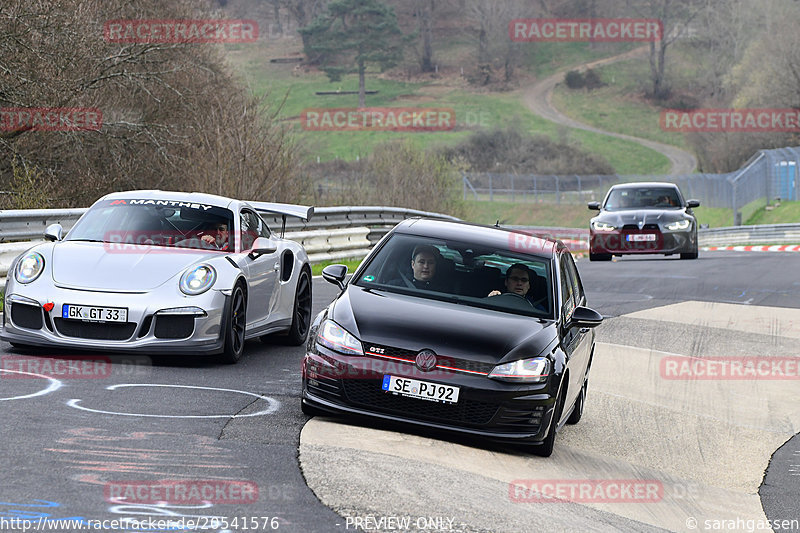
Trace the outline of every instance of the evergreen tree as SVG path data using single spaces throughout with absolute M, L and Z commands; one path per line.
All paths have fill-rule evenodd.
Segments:
M 305 52 L 311 61 L 317 63 L 332 82 L 340 80 L 344 74 L 359 73 L 359 107 L 365 107 L 365 76 L 368 65 L 378 65 L 382 72 L 394 66 L 402 59 L 404 46 L 409 42 L 410 36 L 404 36 L 398 25 L 396 16 L 393 9 L 376 0 L 335 0 L 328 5 L 327 11 L 317 18 L 309 25 L 299 30 L 305 43 Z

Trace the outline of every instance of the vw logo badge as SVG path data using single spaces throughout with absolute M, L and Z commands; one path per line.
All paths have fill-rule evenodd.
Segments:
M 419 352 L 416 357 L 415 363 L 417 367 L 421 370 L 426 372 L 432 370 L 436 367 L 437 361 L 435 352 L 431 350 L 426 349 Z

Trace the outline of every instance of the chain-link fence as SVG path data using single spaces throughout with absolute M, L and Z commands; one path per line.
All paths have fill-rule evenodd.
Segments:
M 487 173 L 463 173 L 463 198 L 475 200 L 580 204 L 589 201 L 602 200 L 610 187 L 616 183 L 656 181 L 674 183 L 678 185 L 686 198 L 698 199 L 703 206 L 733 209 L 735 225 L 742 225 L 742 210 L 769 204 L 776 200 L 800 200 L 800 185 L 797 173 L 800 166 L 800 147 L 788 147 L 779 149 L 762 150 L 757 153 L 741 168 L 734 172 L 718 174 L 658 175 L 570 175 L 564 176 L 542 175 L 522 175 Z

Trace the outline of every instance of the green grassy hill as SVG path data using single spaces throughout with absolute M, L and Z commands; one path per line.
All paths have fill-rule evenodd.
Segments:
M 418 147 L 457 144 L 478 128 L 501 127 L 514 121 L 533 134 L 541 134 L 601 155 L 621 174 L 665 173 L 669 168 L 669 161 L 660 154 L 634 143 L 580 130 L 567 129 L 536 116 L 524 107 L 521 100 L 522 87 L 535 82 L 537 77 L 520 71 L 520 88 L 501 92 L 471 87 L 455 67 L 443 68 L 437 77 L 423 77 L 414 80 L 402 79 L 395 71 L 384 75 L 373 74 L 368 77 L 366 89 L 379 91 L 377 95 L 367 95 L 367 106 L 411 106 L 452 108 L 455 112 L 457 124 L 454 130 L 428 133 L 412 132 L 356 132 L 302 131 L 299 122 L 300 112 L 309 108 L 356 107 L 357 95 L 316 96 L 315 91 L 349 91 L 357 89 L 357 77 L 345 77 L 341 82 L 332 83 L 318 70 L 296 68 L 294 63 L 271 63 L 270 58 L 300 56 L 302 49 L 300 39 L 282 39 L 243 46 L 231 46 L 227 52 L 231 62 L 258 95 L 266 94 L 271 103 L 282 106 L 279 117 L 293 124 L 298 136 L 308 146 L 311 159 L 323 161 L 336 158 L 351 160 L 367 155 L 376 144 L 392 139 L 409 138 Z M 540 77 L 567 66 L 625 51 L 629 46 L 621 45 L 591 50 L 586 43 L 573 43 L 558 48 L 551 43 L 541 43 L 526 55 L 525 67 Z M 449 55 L 455 59 L 464 54 L 466 45 L 455 42 L 449 49 Z

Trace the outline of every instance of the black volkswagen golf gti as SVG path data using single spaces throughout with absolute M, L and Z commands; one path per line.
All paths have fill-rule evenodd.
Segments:
M 377 245 L 346 284 L 346 266 L 330 265 L 322 272 L 325 279 L 340 286 L 342 292 L 313 322 L 303 364 L 302 410 L 307 414 L 343 413 L 462 433 L 501 441 L 533 444 L 535 454 L 550 456 L 557 430 L 565 423 L 577 423 L 582 415 L 595 344 L 593 327 L 601 323 L 602 316 L 588 308 L 581 281 L 571 255 L 562 243 L 502 228 L 414 218 L 397 225 Z

